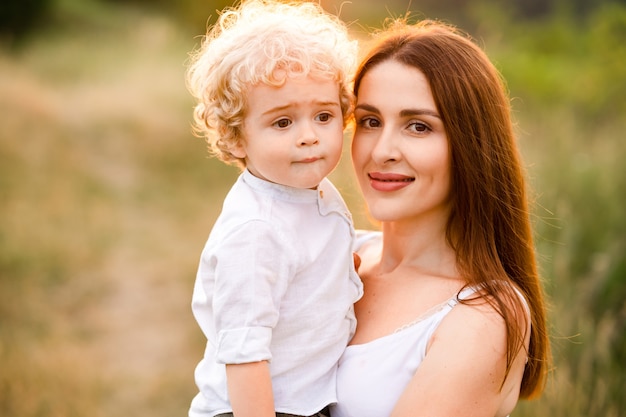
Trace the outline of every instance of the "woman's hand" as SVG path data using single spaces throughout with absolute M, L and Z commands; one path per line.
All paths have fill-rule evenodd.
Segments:
M 354 265 L 355 269 L 358 274 L 358 272 L 361 262 L 361 259 L 359 255 L 355 252 L 353 253 Z

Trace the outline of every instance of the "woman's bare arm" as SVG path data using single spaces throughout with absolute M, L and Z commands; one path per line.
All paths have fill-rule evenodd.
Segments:
M 433 336 L 425 358 L 394 409 L 391 417 L 451 417 L 455 416 L 476 417 L 496 417 L 508 415 L 516 404 L 525 362 L 525 350 L 520 351 L 504 384 L 502 384 L 506 368 L 506 328 L 502 317 L 495 312 L 491 306 L 484 304 L 479 306 L 458 304 L 442 322 Z

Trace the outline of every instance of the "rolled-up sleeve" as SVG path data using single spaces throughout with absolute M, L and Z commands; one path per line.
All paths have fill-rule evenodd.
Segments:
M 264 360 L 271 360 L 270 346 L 272 338 L 272 332 L 278 320 L 281 301 L 293 272 L 292 258 L 289 253 L 291 249 L 282 234 L 266 222 L 260 221 L 250 221 L 234 229 L 215 252 L 215 284 L 212 300 L 217 337 L 216 358 L 217 362 L 227 364 L 246 363 Z
M 216 359 L 218 363 L 230 364 L 255 362 L 265 360 L 271 360 L 271 352 L 269 347 L 271 342 L 272 334 L 272 329 L 264 327 L 248 327 L 236 329 L 220 331 L 218 338 L 217 355 Z

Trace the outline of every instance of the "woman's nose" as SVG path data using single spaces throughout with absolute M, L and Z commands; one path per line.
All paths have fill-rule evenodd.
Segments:
M 383 164 L 399 160 L 401 157 L 398 140 L 399 140 L 393 132 L 387 129 L 383 129 L 378 137 L 375 145 L 372 150 L 372 159 L 377 163 L 382 165 Z

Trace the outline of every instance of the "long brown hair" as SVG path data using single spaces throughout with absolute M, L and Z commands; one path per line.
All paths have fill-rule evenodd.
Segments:
M 448 25 L 428 20 L 414 25 L 398 20 L 384 32 L 357 69 L 353 91 L 357 97 L 361 81 L 368 70 L 385 61 L 393 60 L 420 70 L 428 80 L 448 138 L 451 156 L 451 213 L 447 223 L 446 238 L 456 252 L 457 264 L 468 286 L 480 286 L 486 295 L 483 299 L 492 304 L 505 321 L 507 330 L 507 360 L 506 377 L 519 350 L 523 348 L 527 325 L 526 308 L 514 288 L 519 290 L 526 300 L 530 310 L 531 330 L 528 357 L 520 392 L 520 398 L 531 398 L 542 393 L 548 366 L 549 350 L 544 295 L 537 270 L 524 174 L 513 131 L 508 94 L 501 76 L 483 51 L 467 35 Z

